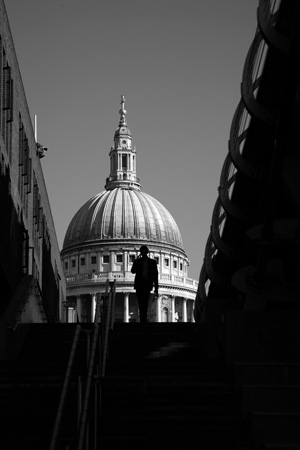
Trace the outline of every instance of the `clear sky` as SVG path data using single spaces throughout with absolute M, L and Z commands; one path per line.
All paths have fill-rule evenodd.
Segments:
M 109 174 L 109 152 L 119 120 L 120 95 L 124 94 L 126 98 L 127 121 L 137 150 L 137 174 L 141 181 L 143 191 L 155 197 L 170 211 L 181 231 L 185 250 L 190 260 L 189 277 L 198 279 L 203 260 L 206 241 L 209 234 L 212 212 L 217 197 L 220 174 L 228 149 L 229 130 L 234 112 L 240 98 L 240 86 L 245 58 L 255 33 L 257 0 L 6 0 L 6 6 L 31 116 L 38 115 L 38 142 L 49 148 L 42 164 L 60 249 L 70 221 L 79 208 L 94 195 L 104 190 L 105 179 Z

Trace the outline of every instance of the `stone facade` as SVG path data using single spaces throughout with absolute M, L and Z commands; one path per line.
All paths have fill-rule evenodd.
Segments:
M 64 317 L 63 308 L 65 297 L 65 280 L 49 202 L 40 159 L 45 155 L 45 148 L 36 142 L 36 136 L 33 128 L 8 22 L 4 2 L 0 0 L 0 169 L 0 209 L 1 213 L 0 226 L 0 282 L 1 286 L 0 305 L 0 327 L 2 344 L 5 340 L 6 329 L 15 329 L 19 323 L 44 322 L 58 322 Z
M 134 242 L 125 249 L 114 244 L 105 246 L 99 245 L 97 249 L 88 249 L 84 252 L 76 249 L 70 252 L 62 252 L 62 256 L 67 284 L 67 297 L 69 309 L 69 320 L 73 320 L 74 314 L 73 309 L 78 312 L 80 308 L 81 320 L 90 321 L 94 313 L 96 298 L 106 291 L 106 281 L 117 280 L 116 299 L 116 321 L 138 321 L 138 312 L 135 292 L 133 286 L 134 276 L 131 272 L 133 261 L 139 254 L 139 244 Z M 150 247 L 150 256 L 158 261 L 159 283 L 159 298 L 150 302 L 148 314 L 150 321 L 160 322 L 193 321 L 193 310 L 195 294 L 197 287 L 197 282 L 187 277 L 188 260 L 178 253 L 167 248 L 155 250 L 155 245 Z M 109 262 L 103 263 L 104 257 L 109 258 Z M 97 263 L 92 263 L 95 257 Z

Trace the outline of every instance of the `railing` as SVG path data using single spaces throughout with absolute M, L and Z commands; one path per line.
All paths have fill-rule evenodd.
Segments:
M 71 276 L 67 276 L 66 278 L 67 284 L 78 282 L 85 281 L 85 280 L 94 281 L 95 283 L 100 282 L 102 283 L 108 281 L 106 280 L 113 281 L 116 279 L 128 280 L 132 280 L 134 279 L 134 275 L 129 272 L 97 272 L 99 273 L 94 273 L 78 274 Z
M 67 276 L 66 279 L 67 285 L 69 285 L 83 282 L 88 281 L 92 283 L 106 283 L 107 281 L 112 282 L 115 280 L 120 281 L 134 281 L 134 277 L 135 275 L 130 272 L 126 271 L 127 272 L 103 272 L 82 274 L 78 274 L 71 276 Z M 168 274 L 159 274 L 159 283 L 164 283 L 197 288 L 198 286 L 198 281 L 180 276 Z
M 105 377 L 106 363 L 108 355 L 109 339 L 109 333 L 113 330 L 114 324 L 115 297 L 116 289 L 116 280 L 111 284 L 111 288 L 108 293 L 108 282 L 107 285 L 107 290 L 106 288 L 108 302 L 103 304 L 103 309 L 104 325 L 102 328 L 102 345 L 101 349 L 102 351 L 101 377 Z
M 107 281 L 106 286 L 106 291 L 97 301 L 94 323 L 93 325 L 77 325 L 73 341 L 62 389 L 50 446 L 50 450 L 56 450 L 59 448 L 83 450 L 97 449 L 98 425 L 98 420 L 101 409 L 102 386 L 102 382 L 105 375 L 106 363 L 108 355 L 110 333 L 113 329 L 114 324 L 115 292 L 116 281 L 112 282 Z M 77 390 L 78 420 L 71 438 L 70 436 L 67 443 L 66 438 L 62 436 L 63 426 L 63 420 L 70 412 L 69 410 L 68 395 L 70 388 L 77 381 L 78 388 Z M 87 358 L 87 365 L 84 369 L 78 350 L 80 338 L 85 335 L 87 336 L 86 354 Z M 80 376 L 76 371 L 76 361 L 82 369 Z
M 80 415 L 78 431 L 78 441 L 77 450 L 83 450 L 84 448 L 88 448 L 88 444 L 87 444 L 90 440 L 87 434 L 89 408 L 92 389 L 93 386 L 95 395 L 94 400 L 95 406 L 98 406 L 98 391 L 96 383 L 95 385 L 94 375 L 95 367 L 97 360 L 97 350 L 99 343 L 100 330 L 97 321 L 94 325 L 92 344 L 89 362 L 84 396 L 83 399 L 83 406 Z M 98 412 L 98 408 L 95 408 L 93 420 L 93 426 L 92 430 L 94 438 L 97 442 L 97 432 Z
M 81 331 L 81 327 L 78 325 L 75 332 L 68 362 L 65 376 L 62 389 L 58 408 L 56 416 L 54 428 L 50 445 L 50 450 L 55 450 L 58 444 L 60 429 L 61 431 L 62 420 L 65 408 L 67 397 L 68 392 L 70 385 L 71 377 L 75 358 L 75 354 L 78 346 L 79 338 Z

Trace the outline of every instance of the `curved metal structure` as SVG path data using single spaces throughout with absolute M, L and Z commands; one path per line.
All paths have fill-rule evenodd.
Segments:
M 221 174 L 219 192 L 212 218 L 211 231 L 207 243 L 203 267 L 201 271 L 195 307 L 195 321 L 205 321 L 206 302 L 211 298 L 235 298 L 237 307 L 243 307 L 254 296 L 264 296 L 269 308 L 274 307 L 284 297 L 278 290 L 279 279 L 285 287 L 285 301 L 291 307 L 296 307 L 295 296 L 297 285 L 299 239 L 300 193 L 300 177 L 299 132 L 297 128 L 299 121 L 299 73 L 297 57 L 299 53 L 299 1 L 287 1 L 261 0 L 257 11 L 258 25 L 254 38 L 245 61 L 241 90 L 241 98 L 234 115 L 230 132 L 229 149 Z

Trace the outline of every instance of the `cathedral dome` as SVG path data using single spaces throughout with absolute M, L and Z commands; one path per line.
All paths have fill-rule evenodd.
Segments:
M 106 180 L 105 188 L 106 190 L 94 196 L 81 207 L 71 221 L 64 239 L 63 250 L 83 245 L 113 243 L 122 241 L 127 244 L 134 243 L 134 245 L 143 243 L 160 244 L 178 251 L 182 254 L 184 253 L 181 235 L 178 227 L 174 219 L 167 209 L 156 199 L 142 191 L 136 172 L 136 149 L 132 142 L 131 134 L 127 126 L 124 96 L 121 96 L 121 105 L 119 126 L 115 132 L 113 145 L 110 150 L 110 173 Z
M 159 296 L 155 296 L 149 304 L 150 321 L 160 322 L 193 321 L 193 308 L 197 287 L 194 281 L 188 278 L 189 260 L 184 250 L 180 231 L 170 212 L 156 199 L 142 191 L 140 180 L 137 176 L 137 152 L 126 119 L 125 98 L 122 94 L 119 125 L 114 135 L 113 144 L 109 150 L 110 170 L 104 186 L 105 190 L 90 198 L 76 213 L 68 226 L 61 253 L 67 285 L 67 295 L 66 308 L 68 321 L 94 321 L 99 298 L 108 290 L 108 282 L 114 282 L 115 290 L 114 317 L 116 322 L 139 322 L 139 309 L 134 284 L 135 277 L 131 270 L 142 245 L 147 245 L 151 257 L 157 264 L 159 288 Z
M 137 189 L 132 189 L 120 187 L 116 187 L 113 189 L 104 191 L 96 195 L 83 205 L 75 215 L 72 220 L 69 226 L 64 240 L 63 249 L 80 244 L 88 244 L 88 242 L 95 242 L 111 240 L 130 240 L 149 241 L 174 246 L 183 250 L 183 245 L 181 235 L 178 226 L 170 213 L 161 203 L 151 196 Z

